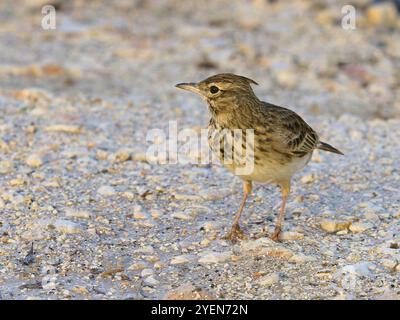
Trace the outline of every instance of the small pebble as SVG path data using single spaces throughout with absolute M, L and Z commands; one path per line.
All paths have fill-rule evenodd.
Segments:
M 199 259 L 199 263 L 204 264 L 213 264 L 226 262 L 230 260 L 231 258 L 231 253 L 229 252 L 206 252 L 201 254 Z
M 348 229 L 351 223 L 350 222 L 340 221 L 328 220 L 324 220 L 320 222 L 320 224 L 321 228 L 325 231 L 332 233 Z
M 116 192 L 114 188 L 110 186 L 105 185 L 103 186 L 102 186 L 97 190 L 98 194 L 102 195 L 103 196 L 113 196 L 117 193 Z
M 42 166 L 43 162 L 42 158 L 34 153 L 26 158 L 26 164 L 33 168 L 37 168 L 41 166 Z
M 367 223 L 355 222 L 357 223 L 352 223 L 349 227 L 350 231 L 354 233 L 361 233 L 371 228 L 372 226 L 371 224 Z
M 279 282 L 280 278 L 280 277 L 279 273 L 271 273 L 273 274 L 266 275 L 258 279 L 257 282 L 259 285 L 268 287 Z

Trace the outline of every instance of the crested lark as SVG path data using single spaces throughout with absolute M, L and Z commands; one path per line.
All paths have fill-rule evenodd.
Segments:
M 252 182 L 273 183 L 281 186 L 282 198 L 282 204 L 277 220 L 274 233 L 271 238 L 278 242 L 285 214 L 285 206 L 290 190 L 290 184 L 292 176 L 309 162 L 313 152 L 316 149 L 342 154 L 340 151 L 330 145 L 319 140 L 317 133 L 298 115 L 293 111 L 259 100 L 251 88 L 251 84 L 258 84 L 249 78 L 233 74 L 226 73 L 215 75 L 197 83 L 180 83 L 175 86 L 198 94 L 207 102 L 211 117 L 208 127 L 209 131 L 209 144 L 211 148 L 218 156 L 225 167 L 243 180 L 243 196 L 242 201 L 233 223 L 231 230 L 225 238 L 234 241 L 245 238 L 239 226 L 239 220 L 245 205 L 248 196 L 252 189 Z M 250 170 L 239 170 L 245 167 L 244 160 L 247 166 L 251 158 Z M 236 130 L 242 131 L 241 141 L 237 139 Z M 229 153 L 233 154 L 233 161 L 226 161 Z M 226 133 L 222 137 L 217 134 L 222 131 Z M 249 134 L 249 128 L 254 135 Z M 244 149 L 247 155 L 242 154 Z M 253 151 L 248 153 L 250 147 Z

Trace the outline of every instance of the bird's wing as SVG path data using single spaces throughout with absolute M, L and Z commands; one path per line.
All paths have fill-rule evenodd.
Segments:
M 318 146 L 319 138 L 316 132 L 298 115 L 294 112 L 288 109 L 273 105 L 268 103 L 264 103 L 265 108 L 263 109 L 266 114 L 265 115 L 270 121 L 271 130 L 273 130 L 272 139 L 272 146 L 276 151 L 293 155 L 294 156 L 303 156 L 313 151 Z

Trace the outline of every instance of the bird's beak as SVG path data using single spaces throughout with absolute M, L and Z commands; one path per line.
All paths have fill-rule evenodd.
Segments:
M 197 83 L 180 83 L 176 85 L 176 87 L 181 89 L 193 92 L 197 94 L 200 94 L 200 91 L 198 87 Z

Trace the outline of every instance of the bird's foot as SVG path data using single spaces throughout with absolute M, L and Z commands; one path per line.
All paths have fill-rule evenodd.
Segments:
M 281 227 L 280 229 L 280 227 L 276 227 L 273 234 L 272 234 L 270 238 L 274 241 L 276 242 L 280 242 Z
M 222 239 L 230 241 L 233 243 L 236 243 L 240 238 L 240 240 L 244 240 L 247 238 L 244 233 L 241 229 L 239 225 L 240 224 L 234 224 L 232 227 L 230 232 L 224 236 L 223 235 Z

